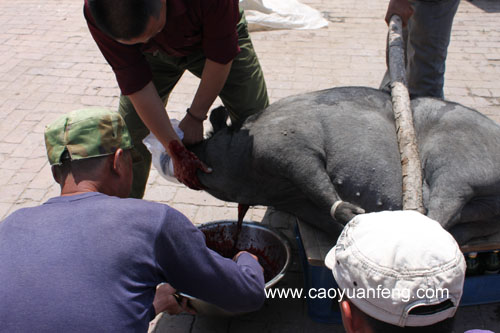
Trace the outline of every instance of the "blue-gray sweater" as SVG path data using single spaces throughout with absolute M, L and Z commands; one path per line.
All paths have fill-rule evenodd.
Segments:
M 134 199 L 122 199 L 93 192 L 78 195 L 52 198 L 41 206 L 17 210 L 0 223 L 0 332 L 130 332 L 147 331 L 148 323 L 155 315 L 152 304 L 157 284 L 167 281 L 178 290 L 215 304 L 230 311 L 247 311 L 259 309 L 264 300 L 264 279 L 260 266 L 248 255 L 241 255 L 237 263 L 225 258 L 206 248 L 203 234 L 183 215 L 167 205 Z

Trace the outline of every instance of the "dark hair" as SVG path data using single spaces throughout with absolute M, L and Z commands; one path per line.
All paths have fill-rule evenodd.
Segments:
M 106 161 L 111 155 L 101 156 L 78 160 L 71 160 L 66 149 L 61 160 L 62 164 L 53 166 L 56 173 L 62 182 L 64 182 L 67 176 L 71 173 L 77 182 L 86 179 L 93 179 L 98 177 L 100 171 Z
M 365 314 L 365 318 L 369 325 L 375 333 L 423 333 L 421 332 L 430 333 L 449 333 L 453 332 L 453 328 L 454 318 L 449 318 L 440 322 L 428 326 L 410 327 L 409 326 L 403 327 L 392 325 L 385 322 L 380 321 L 369 316 Z
M 454 317 L 446 319 L 432 325 L 415 327 L 405 326 L 407 327 L 402 327 L 394 325 L 381 321 L 370 316 L 358 309 L 356 310 L 362 314 L 365 320 L 375 333 L 423 333 L 421 332 L 430 333 L 449 333 L 453 332 Z M 448 306 L 447 300 L 444 305 L 439 304 L 441 310 Z M 426 308 L 430 309 L 434 306 L 423 306 L 419 308 Z M 428 312 L 414 313 L 424 315 L 430 313 Z M 354 305 L 350 301 L 351 306 Z
M 153 15 L 156 19 L 160 16 L 161 0 L 88 0 L 88 4 L 91 14 L 94 19 L 96 24 L 100 30 L 114 39 L 130 40 L 141 35 L 145 30 L 149 20 Z

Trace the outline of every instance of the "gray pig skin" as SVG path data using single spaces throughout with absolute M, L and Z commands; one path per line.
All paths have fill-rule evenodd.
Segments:
M 200 159 L 214 169 L 209 175 L 198 171 L 199 178 L 208 193 L 222 200 L 251 205 L 271 206 L 294 215 L 306 222 L 333 234 L 338 234 L 347 221 L 337 221 L 330 216 L 330 209 L 334 202 L 341 200 L 360 206 L 367 212 L 402 209 L 401 167 L 390 95 L 381 91 L 364 87 L 341 87 L 289 97 L 274 103 L 261 112 L 248 118 L 238 130 L 225 126 L 225 110 L 213 110 L 211 118 L 215 131 L 211 137 L 190 148 Z M 427 215 L 452 233 L 459 243 L 497 232 L 500 228 L 500 127 L 494 122 L 478 112 L 455 103 L 429 98 L 418 98 L 411 102 L 424 176 L 423 193 Z

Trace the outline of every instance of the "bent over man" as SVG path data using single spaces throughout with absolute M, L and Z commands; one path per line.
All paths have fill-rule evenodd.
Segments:
M 208 172 L 207 167 L 185 149 L 171 126 L 165 107 L 169 95 L 186 69 L 201 79 L 198 89 L 191 104 L 179 126 L 184 132 L 184 144 L 195 144 L 203 139 L 203 122 L 212 103 L 219 96 L 228 110 L 233 123 L 240 123 L 248 116 L 268 106 L 268 98 L 263 74 L 248 34 L 246 21 L 237 0 L 86 0 L 84 10 L 89 29 L 100 50 L 114 71 L 122 93 L 119 110 L 131 132 L 134 144 L 143 157 L 143 161 L 134 165 L 134 180 L 131 196 L 139 199 L 143 196 L 151 164 L 151 156 L 141 141 L 151 131 L 157 137 L 173 160 L 176 178 L 191 188 L 200 190 L 201 186 L 196 176 L 197 169 Z

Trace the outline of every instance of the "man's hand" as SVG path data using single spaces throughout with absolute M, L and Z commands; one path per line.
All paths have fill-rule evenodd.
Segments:
M 176 140 L 172 140 L 168 145 L 168 152 L 172 159 L 174 168 L 174 176 L 181 182 L 190 188 L 195 190 L 199 190 L 203 189 L 203 185 L 200 182 L 196 174 L 198 169 L 206 173 L 210 173 L 211 169 L 209 168 L 192 153 L 183 146 L 182 143 Z
M 242 251 L 238 252 L 233 258 L 233 262 L 234 261 L 236 262 L 240 255 L 244 253 L 250 254 L 251 257 L 258 262 L 263 272 L 264 270 L 264 269 L 260 264 L 257 256 L 247 251 Z
M 255 255 L 247 251 L 240 251 L 233 257 L 233 261 L 237 261 L 237 260 L 241 254 L 246 253 L 250 254 L 252 257 L 253 258 L 257 261 L 258 261 L 258 257 Z
M 201 142 L 203 139 L 203 122 L 198 119 L 193 118 L 191 115 L 187 114 L 186 115 L 179 124 L 179 128 L 183 131 L 184 135 L 183 139 L 183 143 L 188 146 Z
M 158 286 L 156 290 L 155 296 L 153 301 L 153 305 L 155 309 L 156 314 L 166 311 L 171 315 L 175 315 L 184 312 L 184 311 L 191 314 L 195 314 L 194 310 L 188 306 L 186 298 L 182 297 L 180 303 L 174 295 L 176 291 L 169 283 L 165 283 Z
M 397 15 L 401 17 L 404 28 L 407 25 L 409 18 L 413 15 L 414 11 L 409 1 L 407 0 L 390 0 L 387 11 L 385 19 L 386 23 L 389 24 L 390 19 L 393 15 Z

